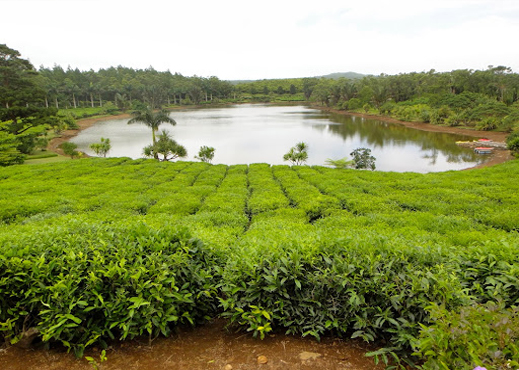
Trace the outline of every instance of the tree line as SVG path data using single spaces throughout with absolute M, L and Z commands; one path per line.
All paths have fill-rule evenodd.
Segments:
M 287 85 L 291 86 L 293 94 L 299 94 L 301 100 L 312 101 L 323 106 L 344 110 L 378 114 L 390 116 L 407 121 L 415 121 L 452 126 L 467 125 L 482 130 L 492 130 L 513 131 L 519 128 L 519 74 L 513 72 L 508 66 L 490 66 L 485 70 L 456 70 L 449 72 L 438 72 L 434 70 L 393 75 L 368 76 L 358 79 L 305 78 L 288 80 L 264 80 L 238 85 L 237 90 L 243 94 L 249 94 L 251 100 L 279 100 L 279 93 L 290 94 Z
M 225 81 L 213 76 L 207 78 L 197 76 L 187 77 L 177 73 L 155 71 L 152 67 L 145 69 L 135 69 L 120 66 L 97 70 L 82 71 L 69 67 L 65 69 L 57 65 L 51 68 L 41 67 L 37 70 L 28 60 L 23 59 L 18 51 L 0 43 L 0 165 L 19 163 L 39 145 L 44 147 L 47 133 L 52 128 L 58 133 L 63 129 L 74 127 L 74 119 L 62 112 L 69 108 L 102 108 L 105 113 L 130 110 L 156 109 L 175 104 L 195 104 L 225 101 L 239 102 L 256 101 L 308 101 L 330 107 L 351 111 L 360 111 L 385 115 L 408 121 L 418 121 L 453 126 L 466 125 L 485 130 L 519 131 L 519 75 L 506 66 L 490 67 L 486 70 L 457 70 L 450 72 L 438 72 L 434 71 L 393 75 L 365 76 L 359 79 L 301 78 L 237 82 Z
M 168 71 L 162 72 L 156 70 L 151 67 L 144 69 L 136 69 L 119 66 L 106 69 L 83 71 L 69 67 L 66 70 L 56 64 L 53 68 L 40 67 L 39 71 L 41 86 L 45 92 L 45 107 L 53 106 L 57 108 L 101 107 L 108 102 L 113 102 L 121 109 L 130 108 L 133 101 L 139 101 L 152 108 L 156 108 L 166 105 L 185 103 L 199 104 L 203 102 L 232 98 L 234 90 L 231 82 L 223 81 L 214 76 L 208 78 L 195 76 L 189 77 Z

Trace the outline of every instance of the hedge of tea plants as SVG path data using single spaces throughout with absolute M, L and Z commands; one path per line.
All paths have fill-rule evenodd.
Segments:
M 382 349 L 371 354 L 395 365 L 408 363 L 428 369 L 472 369 L 476 366 L 519 366 L 513 354 L 517 330 L 500 330 L 498 340 L 487 334 L 492 331 L 493 319 L 516 323 L 519 298 L 519 201 L 519 162 L 511 162 L 490 168 L 467 171 L 424 174 L 342 170 L 316 166 L 273 166 L 261 164 L 227 166 L 187 162 L 164 163 L 148 160 L 90 158 L 46 165 L 0 168 L 0 331 L 5 339 L 15 344 L 29 328 L 38 329 L 40 341 L 63 344 L 81 355 L 86 346 L 145 335 L 151 340 L 158 335 L 167 335 L 178 325 L 195 325 L 219 316 L 227 317 L 229 322 L 261 338 L 276 332 L 316 337 L 331 336 L 358 338 L 378 344 Z M 446 356 L 464 344 L 467 349 L 463 355 Z M 470 317 L 482 325 L 472 325 L 463 318 Z

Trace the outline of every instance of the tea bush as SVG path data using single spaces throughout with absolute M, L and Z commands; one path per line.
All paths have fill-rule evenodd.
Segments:
M 38 329 L 43 341 L 56 341 L 74 349 L 79 356 L 87 345 L 112 338 L 126 339 L 146 334 L 152 338 L 160 334 L 168 335 L 173 325 L 184 323 L 192 324 L 206 320 L 215 314 L 215 302 L 216 286 L 212 271 L 215 263 L 200 241 L 193 238 L 184 231 L 165 226 L 157 231 L 139 222 L 106 224 L 84 217 L 77 219 L 67 219 L 42 231 L 20 233 L 2 238 L 2 254 L 0 258 L 0 312 L 1 330 L 6 338 L 15 343 L 23 330 L 33 327 Z
M 425 174 L 372 172 L 303 166 L 272 166 L 265 164 L 227 166 L 188 162 L 163 163 L 151 160 L 131 160 L 127 158 L 89 158 L 60 163 L 0 168 L 0 329 L 5 339 L 15 342 L 26 329 L 37 328 L 44 343 L 57 342 L 74 349 L 79 355 L 86 346 L 116 339 L 169 334 L 175 325 L 195 324 L 220 315 L 261 338 L 275 330 L 318 338 L 328 335 L 359 338 L 385 346 L 371 355 L 432 369 L 443 360 L 446 368 L 462 368 L 480 364 L 490 366 L 483 347 L 490 343 L 482 340 L 470 349 L 482 361 L 441 358 L 449 325 L 457 325 L 459 312 L 472 318 L 464 326 L 465 333 L 479 316 L 515 320 L 514 308 L 519 302 L 519 184 L 515 179 L 519 171 L 519 161 L 479 170 Z M 481 319 L 479 335 L 492 329 L 491 320 Z M 514 360 L 503 348 L 500 360 Z M 440 306 L 446 313 L 438 313 L 430 307 Z M 469 342 L 470 335 L 452 343 Z M 493 301 L 499 309 L 488 309 Z
M 462 307 L 459 311 L 451 311 L 435 304 L 430 307 L 431 315 L 434 321 L 429 325 L 423 325 L 418 339 L 415 345 L 417 349 L 414 355 L 420 357 L 424 362 L 421 368 L 430 370 L 449 369 L 472 370 L 478 365 L 489 369 L 507 369 L 519 367 L 519 347 L 516 342 L 519 337 L 519 313 L 517 307 L 506 308 L 501 304 L 489 302 L 487 304 Z

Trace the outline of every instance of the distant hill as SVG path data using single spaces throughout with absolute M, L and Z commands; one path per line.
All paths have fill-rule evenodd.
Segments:
M 327 75 L 321 76 L 316 76 L 319 77 L 334 79 L 344 78 L 351 79 L 360 79 L 366 76 L 366 75 L 354 72 L 339 72 L 335 73 L 332 73 Z
M 335 72 L 337 73 L 332 73 L 327 75 L 319 76 L 315 76 L 315 78 L 324 78 L 335 79 L 344 78 L 342 77 L 349 79 L 360 79 L 367 75 L 354 72 Z M 262 80 L 275 80 L 273 79 L 261 79 L 257 80 L 231 80 L 227 81 L 234 85 L 246 83 L 249 83 Z

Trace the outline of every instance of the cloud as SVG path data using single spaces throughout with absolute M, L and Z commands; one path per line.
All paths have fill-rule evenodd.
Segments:
M 226 79 L 254 79 L 310 76 L 350 70 L 370 74 L 407 72 L 434 69 L 441 70 L 486 68 L 488 64 L 509 66 L 519 71 L 519 59 L 517 50 L 510 42 L 519 30 L 519 2 L 504 0 L 456 0 L 416 1 L 404 0 L 382 1 L 375 0 L 353 1 L 322 0 L 318 2 L 284 1 L 265 0 L 261 2 L 219 1 L 176 2 L 156 0 L 139 1 L 104 0 L 0 0 L 1 7 L 7 14 L 24 14 L 24 17 L 5 17 L 0 26 L 0 33 L 8 46 L 18 50 L 36 66 L 57 64 L 85 69 L 97 69 L 120 65 L 143 69 L 151 65 L 158 70 L 169 70 L 187 75 L 217 76 Z

